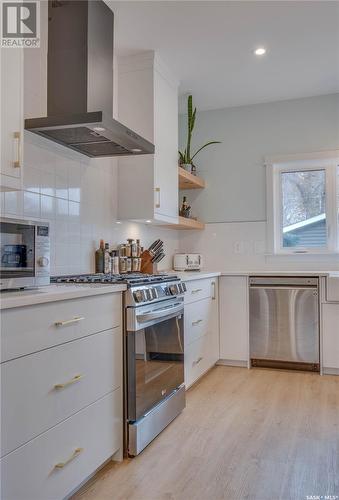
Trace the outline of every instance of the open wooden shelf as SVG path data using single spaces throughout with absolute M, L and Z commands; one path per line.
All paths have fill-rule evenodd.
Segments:
M 192 174 L 181 167 L 178 167 L 179 185 L 179 189 L 202 189 L 205 187 L 205 183 L 204 179 L 201 178 Z
M 179 216 L 178 219 L 178 223 L 176 224 L 166 224 L 166 228 L 183 230 L 188 229 L 201 230 L 205 228 L 205 224 L 202 222 L 198 220 L 183 217 Z

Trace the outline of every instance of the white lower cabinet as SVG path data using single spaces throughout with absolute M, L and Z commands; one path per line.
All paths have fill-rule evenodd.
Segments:
M 322 357 L 323 369 L 325 373 L 330 373 L 339 374 L 339 303 L 324 303 L 322 306 Z
M 206 334 L 189 345 L 185 354 L 185 380 L 186 388 L 188 388 L 195 382 L 218 361 L 218 339 L 214 331 L 213 333 Z
M 227 364 L 242 365 L 246 365 L 248 360 L 249 317 L 248 304 L 248 280 L 247 276 L 222 276 L 220 280 L 219 304 L 220 310 L 220 359 Z
M 79 485 L 120 447 L 121 419 L 121 389 L 119 388 L 61 423 L 8 455 L 1 460 L 2 484 L 2 500 L 58 500 L 62 499 L 74 490 Z
M 123 444 L 122 362 L 121 293 L 109 293 L 101 295 L 3 310 L 1 320 L 1 345 L 2 349 L 1 382 L 1 500 L 61 500 L 67 496 L 92 474 L 96 469 L 117 452 L 120 458 Z
M 190 387 L 196 381 L 218 361 L 219 357 L 219 338 L 218 283 L 217 278 L 211 279 L 194 280 L 186 283 L 187 291 L 185 295 L 185 380 L 186 388 Z
M 2 431 L 1 450 L 1 456 L 5 455 L 28 441 L 43 431 L 47 430 L 106 394 L 121 386 L 122 361 L 122 335 L 120 327 L 112 330 L 93 335 L 5 363 L 1 367 L 2 399 L 2 410 L 1 427 Z M 112 363 L 112 353 L 121 354 L 116 360 Z

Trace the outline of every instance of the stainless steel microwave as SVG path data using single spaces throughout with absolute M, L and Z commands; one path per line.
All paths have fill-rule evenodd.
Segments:
M 0 218 L 0 245 L 1 249 L 0 264 L 0 290 L 42 286 L 50 284 L 50 250 L 49 223 L 40 221 L 20 220 L 9 218 Z

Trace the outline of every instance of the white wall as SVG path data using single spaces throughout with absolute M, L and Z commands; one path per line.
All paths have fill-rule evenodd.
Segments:
M 223 270 L 290 269 L 339 269 L 339 257 L 306 256 L 276 257 L 266 255 L 266 216 L 265 169 L 263 162 L 265 155 L 300 153 L 334 149 L 339 149 L 339 94 L 287 101 L 201 112 L 197 114 L 196 125 L 193 147 L 201 145 L 209 140 L 221 140 L 223 144 L 212 146 L 205 150 L 197 158 L 198 173 L 206 179 L 206 189 L 185 192 L 193 208 L 193 213 L 208 223 L 204 232 L 195 233 L 186 231 L 181 234 L 180 247 L 182 251 L 194 251 L 204 253 L 206 268 Z M 186 116 L 180 116 L 180 144 L 184 144 L 186 131 Z
M 1 213 L 6 216 L 48 220 L 51 227 L 51 274 L 85 273 L 94 272 L 94 253 L 101 238 L 114 246 L 128 238 L 140 238 L 142 244 L 146 247 L 153 241 L 160 237 L 165 241 L 166 258 L 160 263 L 159 268 L 164 269 L 171 267 L 172 255 L 178 248 L 178 232 L 144 225 L 128 223 L 116 224 L 117 196 L 117 167 L 115 159 L 91 159 L 25 131 L 24 152 L 24 191 L 1 193 Z
M 196 161 L 198 171 L 206 180 L 207 186 L 205 190 L 187 193 L 197 215 L 207 222 L 254 221 L 266 221 L 265 194 L 265 170 L 263 162 L 265 155 L 300 153 L 335 149 L 339 148 L 339 94 L 240 107 L 200 112 L 197 115 L 192 150 L 210 140 L 221 140 L 222 144 L 210 146 L 199 154 Z M 186 131 L 186 116 L 180 118 L 180 145 L 184 143 Z

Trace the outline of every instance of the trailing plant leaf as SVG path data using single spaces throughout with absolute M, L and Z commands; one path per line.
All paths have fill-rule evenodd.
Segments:
M 195 156 L 202 150 L 208 146 L 214 144 L 219 144 L 222 142 L 220 141 L 211 141 L 207 143 L 198 149 L 191 158 L 191 162 Z
M 184 153 L 180 151 L 179 152 L 179 156 L 180 162 L 181 164 L 185 164 L 186 162 L 186 160 L 185 153 Z

